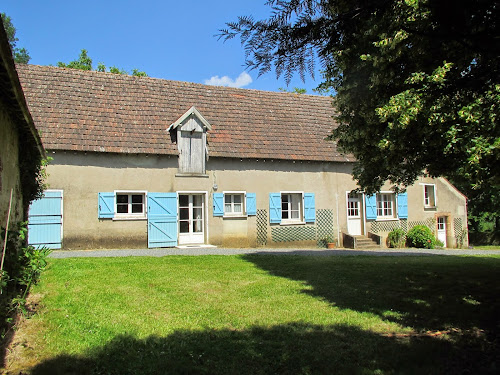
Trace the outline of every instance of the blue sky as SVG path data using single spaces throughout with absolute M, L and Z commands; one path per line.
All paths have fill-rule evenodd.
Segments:
M 11 17 L 19 38 L 18 47 L 26 47 L 31 57 L 30 64 L 47 65 L 56 65 L 58 61 L 68 62 L 77 58 L 81 49 L 87 49 L 95 68 L 98 62 L 130 71 L 135 68 L 144 71 L 152 77 L 200 83 L 209 83 L 261 90 L 276 91 L 281 87 L 287 87 L 283 79 L 277 80 L 274 72 L 258 77 L 256 71 L 245 71 L 243 47 L 237 39 L 223 43 L 214 36 L 227 22 L 236 21 L 239 15 L 252 15 L 255 19 L 268 18 L 271 9 L 265 5 L 265 0 L 144 0 L 140 1 L 122 0 L 87 0 L 83 1 L 39 0 L 0 0 L 0 10 Z M 305 88 L 310 95 L 319 82 L 317 75 L 315 83 L 309 76 L 304 84 L 297 75 L 287 88 L 291 90 L 295 87 Z

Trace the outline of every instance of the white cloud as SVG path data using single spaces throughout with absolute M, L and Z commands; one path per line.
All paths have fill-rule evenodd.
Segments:
M 236 88 L 240 88 L 250 84 L 253 80 L 249 74 L 245 72 L 243 72 L 234 80 L 227 76 L 220 77 L 218 76 L 214 76 L 204 81 L 205 85 L 224 86 L 232 87 Z

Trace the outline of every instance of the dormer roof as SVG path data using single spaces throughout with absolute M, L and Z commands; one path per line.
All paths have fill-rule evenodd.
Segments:
M 208 121 L 204 118 L 198 110 L 193 106 L 189 109 L 189 110 L 182 115 L 179 119 L 169 126 L 168 131 L 176 129 L 178 126 L 183 124 L 188 120 L 190 116 L 194 116 L 199 120 L 206 130 L 211 130 L 212 128 Z

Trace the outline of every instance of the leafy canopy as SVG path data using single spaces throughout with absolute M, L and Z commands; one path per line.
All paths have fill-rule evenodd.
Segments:
M 74 60 L 68 63 L 60 62 L 56 63 L 58 67 L 85 70 L 89 71 L 93 70 L 92 63 L 92 59 L 88 56 L 88 52 L 86 49 L 82 49 L 79 56 L 77 60 Z M 109 71 L 106 67 L 102 62 L 99 62 L 96 70 L 100 72 L 104 72 L 108 71 L 115 74 L 129 74 L 126 70 L 121 69 L 114 66 L 109 67 Z M 136 76 L 147 77 L 146 73 L 137 69 L 133 69 L 131 75 Z
M 27 64 L 31 58 L 28 52 L 25 48 L 18 48 L 16 43 L 20 40 L 16 36 L 16 29 L 13 25 L 11 18 L 4 13 L 0 13 L 10 46 L 13 54 L 14 60 L 16 63 L 20 63 Z
M 295 72 L 303 78 L 308 74 L 314 76 L 318 60 L 324 75 L 320 88 L 335 91 L 334 102 L 338 126 L 331 135 L 341 149 L 357 158 L 353 174 L 362 189 L 369 193 L 377 192 L 387 180 L 396 187 L 408 186 L 424 173 L 434 176 L 446 176 L 457 181 L 466 181 L 469 190 L 500 189 L 500 129 L 498 125 L 500 96 L 500 4 L 490 0 L 269 0 L 272 11 L 270 19 L 256 21 L 250 16 L 241 17 L 221 31 L 220 37 L 225 40 L 239 37 L 245 49 L 247 68 L 258 70 L 260 75 L 274 69 L 278 77 L 283 75 L 288 82 Z

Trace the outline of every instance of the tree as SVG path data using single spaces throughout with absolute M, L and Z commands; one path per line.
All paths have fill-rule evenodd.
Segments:
M 377 192 L 386 181 L 392 183 L 395 189 L 407 187 L 423 174 L 447 177 L 468 196 L 471 227 L 479 228 L 481 220 L 496 223 L 492 228 L 500 230 L 500 128 L 498 124 L 500 115 L 500 5 L 498 1 L 477 0 L 270 0 L 273 12 L 269 19 L 256 21 L 251 17 L 241 17 L 221 31 L 220 37 L 225 40 L 239 37 L 245 49 L 247 67 L 262 74 L 274 69 L 278 77 L 283 74 L 288 83 L 295 72 L 303 79 L 307 73 L 313 75 L 319 60 L 324 76 L 319 88 L 337 93 L 333 98 L 338 126 L 330 136 L 344 152 L 353 154 L 357 160 L 353 173 L 361 189 L 369 193 Z
M 68 63 L 60 62 L 56 63 L 58 67 L 66 68 L 70 68 L 84 70 L 93 70 L 92 63 L 92 59 L 88 56 L 88 52 L 86 49 L 82 49 L 79 56 L 77 60 L 74 60 Z M 128 74 L 128 71 L 115 67 L 117 66 L 112 66 L 107 69 L 103 62 L 99 62 L 96 70 L 100 72 L 104 72 L 108 71 L 115 74 Z M 137 69 L 132 69 L 132 75 L 135 76 L 147 77 L 146 73 Z
M 11 17 L 7 16 L 5 13 L 1 13 L 1 16 L 7 36 L 13 55 L 15 63 L 22 63 L 27 64 L 31 58 L 28 52 L 25 48 L 18 48 L 16 43 L 20 40 L 16 36 L 16 30 L 12 23 Z
M 397 188 L 411 185 L 421 174 L 469 181 L 469 188 L 478 190 L 491 186 L 498 190 L 500 183 L 500 129 L 498 125 L 500 96 L 500 45 L 499 40 L 500 6 L 497 1 L 482 0 L 270 0 L 273 12 L 269 19 L 256 21 L 251 17 L 241 17 L 221 31 L 220 37 L 226 40 L 239 36 L 246 52 L 247 67 L 262 74 L 274 69 L 278 77 L 282 75 L 289 81 L 295 72 L 304 78 L 307 73 L 314 75 L 317 61 L 321 63 L 325 76 L 320 88 L 335 90 L 334 104 L 337 111 L 335 118 L 338 124 L 332 135 L 342 150 L 355 156 L 354 176 L 362 189 L 369 193 L 377 192 L 387 180 Z

